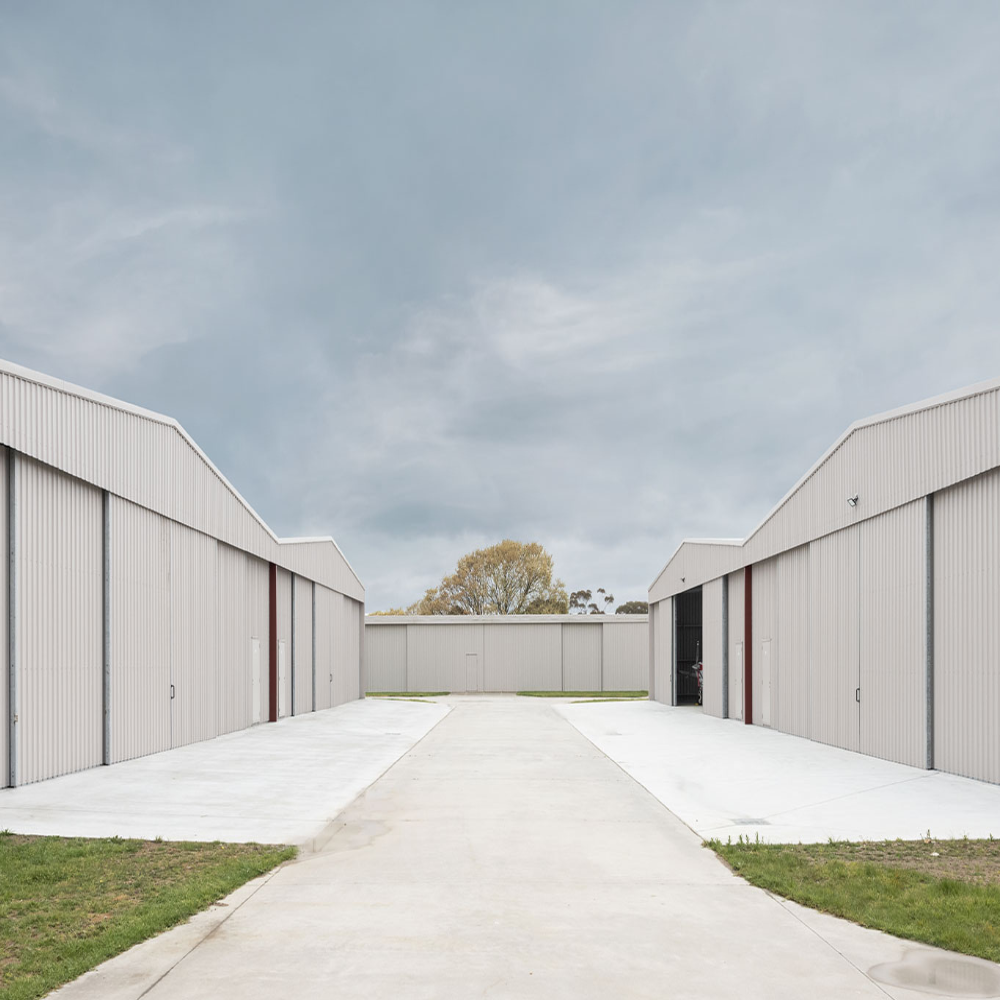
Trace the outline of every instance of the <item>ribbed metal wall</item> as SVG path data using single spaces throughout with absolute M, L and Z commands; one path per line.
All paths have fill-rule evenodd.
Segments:
M 267 653 L 269 641 L 269 595 L 268 564 L 246 553 L 221 543 L 218 547 L 217 596 L 218 639 L 216 677 L 217 733 L 226 733 L 245 728 L 266 718 L 268 691 Z M 253 717 L 253 639 L 260 643 L 260 720 Z
M 729 719 L 743 720 L 744 692 L 743 688 L 744 680 L 743 655 L 745 601 L 745 574 L 743 569 L 728 575 L 728 630 L 729 652 Z
M 172 702 L 172 746 L 178 746 L 218 736 L 218 635 L 217 602 L 218 545 L 217 540 L 171 521 L 171 681 L 174 691 Z
M 9 785 L 9 634 L 9 608 L 8 575 L 9 570 L 8 505 L 7 450 L 0 446 L 0 537 L 0 608 L 0 662 L 4 665 L 0 672 L 0 788 Z
M 562 689 L 573 691 L 599 691 L 602 686 L 602 625 L 568 624 L 562 626 Z M 560 690 L 558 682 L 555 688 L 541 688 L 541 690 Z
M 562 682 L 562 644 L 559 624 L 539 624 L 528 626 L 513 623 L 486 627 L 484 639 L 484 690 L 498 692 L 528 690 L 560 690 Z
M 257 556 L 300 573 L 363 601 L 365 591 L 344 556 L 330 539 L 281 544 L 176 421 L 88 391 L 5 362 L 0 362 L 0 442 L 32 458 Z
M 775 662 L 776 658 L 777 570 L 777 561 L 772 559 L 753 565 L 752 584 L 753 694 L 752 703 L 754 724 L 763 724 L 764 708 L 763 690 L 764 672 L 761 668 L 763 644 L 770 641 L 771 666 L 770 726 L 775 722 Z
M 20 458 L 17 481 L 18 527 L 19 646 L 18 693 L 18 783 L 26 783 L 100 764 L 103 758 L 103 498 L 100 490 L 25 458 Z
M 312 711 L 312 586 L 311 581 L 296 575 L 295 580 L 294 622 L 295 680 L 294 688 L 295 694 L 294 714 L 302 714 Z
M 947 771 L 993 782 L 1000 782 L 1000 609 L 1000 472 L 996 470 L 935 495 L 933 503 L 934 533 L 934 617 L 935 767 Z
M 702 651 L 703 673 L 703 710 L 706 714 L 718 717 L 723 717 L 723 659 L 722 602 L 723 582 L 721 578 L 702 585 Z
M 860 684 L 859 666 L 860 626 L 859 561 L 859 528 L 855 526 L 812 542 L 809 548 L 810 599 L 809 604 L 810 712 L 809 734 L 813 739 L 852 750 L 859 750 L 860 713 L 855 693 Z M 757 571 L 754 567 L 754 601 L 757 594 Z
M 341 681 L 342 701 L 357 700 L 362 695 L 359 689 L 360 681 L 361 632 L 363 625 L 362 603 L 345 596 L 342 599 L 343 631 L 342 657 L 338 665 Z
M 671 679 L 673 651 L 673 632 L 672 597 L 650 605 L 650 628 L 654 630 L 654 682 L 655 700 L 667 704 L 671 704 L 672 692 Z
M 920 767 L 926 766 L 926 511 L 925 501 L 920 500 L 864 522 L 859 526 L 861 541 L 860 577 L 861 599 L 860 644 L 860 749 L 865 753 Z
M 365 653 L 367 692 L 401 692 L 407 690 L 406 663 L 407 644 L 405 627 L 379 627 L 367 624 L 365 636 Z
M 746 559 L 751 562 L 847 526 L 864 517 L 875 516 L 1000 465 L 1000 389 L 994 388 L 952 400 L 864 423 L 847 433 L 746 541 Z M 849 507 L 844 498 L 859 494 L 858 506 Z
M 365 620 L 365 662 L 368 691 L 416 691 L 425 690 L 514 692 L 524 690 L 600 690 L 603 674 L 603 690 L 644 690 L 649 681 L 649 628 L 646 616 L 521 616 L 470 618 L 374 616 Z
M 347 599 L 340 594 L 335 594 L 333 603 L 332 631 L 334 655 L 332 691 L 332 705 L 342 704 L 351 699 L 351 694 L 347 685 L 347 675 L 343 668 L 348 655 L 347 618 Z
M 341 595 L 318 584 L 316 590 L 316 709 L 321 710 L 331 707 L 333 703 L 334 644 L 333 639 L 334 600 L 341 600 Z
M 715 541 L 684 541 L 649 589 L 649 602 L 656 602 L 726 574 L 743 565 L 744 553 L 740 540 L 727 540 Z
M 111 760 L 116 762 L 167 749 L 171 744 L 171 653 L 170 522 L 156 513 L 114 496 L 110 497 L 111 638 Z
M 277 636 L 278 643 L 284 643 L 285 675 L 283 683 L 279 677 L 279 682 L 283 687 L 283 702 L 279 697 L 279 717 L 283 717 L 291 714 L 291 678 L 292 674 L 291 627 L 291 574 L 279 568 L 276 574 Z
M 769 631 L 773 639 L 770 652 L 772 677 L 772 727 L 798 736 L 810 736 L 810 697 L 809 599 L 810 595 L 809 546 L 802 546 L 779 555 L 768 563 L 775 566 L 775 591 L 772 609 L 774 617 Z M 753 569 L 753 597 L 756 602 L 758 582 L 757 567 Z M 754 666 L 760 662 L 755 655 Z
M 476 653 L 483 662 L 483 625 L 471 625 L 450 625 L 438 627 L 407 626 L 407 651 L 408 691 L 466 691 L 466 654 Z
M 602 657 L 603 691 L 640 691 L 648 688 L 650 670 L 649 665 L 649 621 L 624 621 L 612 623 L 606 622 L 602 625 Z

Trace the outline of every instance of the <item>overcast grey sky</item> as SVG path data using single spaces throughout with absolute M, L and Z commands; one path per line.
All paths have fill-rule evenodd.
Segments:
M 370 610 L 412 601 L 470 549 L 508 537 L 544 543 L 569 588 L 608 586 L 620 601 L 639 598 L 683 536 L 744 536 L 853 419 L 1000 374 L 1000 5 L 995 1 L 540 3 L 18 3 L 0 1 L 0 356 L 175 416 L 279 534 L 333 533 L 367 586 Z

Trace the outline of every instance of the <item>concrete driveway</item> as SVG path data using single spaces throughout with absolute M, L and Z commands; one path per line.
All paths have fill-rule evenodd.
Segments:
M 20 833 L 94 837 L 115 836 L 154 839 L 306 844 L 323 837 L 328 823 L 448 713 L 446 705 L 370 699 L 245 730 L 107 767 L 100 767 L 13 789 L 0 790 L 0 828 Z
M 560 700 L 557 710 L 592 742 L 704 838 L 755 837 L 774 843 L 823 843 L 830 840 L 920 839 L 928 833 L 940 839 L 1000 837 L 1000 785 L 894 763 L 756 726 L 705 716 L 698 707 L 671 707 L 648 701 L 581 704 Z
M 912 945 L 783 903 L 733 877 L 690 830 L 543 700 L 473 696 L 449 699 L 452 711 L 338 818 L 324 847 L 246 887 L 193 923 L 130 951 L 61 991 L 62 998 L 181 1000 L 224 997 L 353 998 L 628 998 L 915 998 L 928 995 L 892 983 L 931 984 L 935 995 L 984 996 L 1000 993 L 1000 968 Z

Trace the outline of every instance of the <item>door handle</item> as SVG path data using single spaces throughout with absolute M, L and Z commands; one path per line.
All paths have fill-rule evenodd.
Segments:
M 175 688 L 174 684 L 170 684 L 170 698 L 172 701 L 175 697 Z
M 860 687 L 859 687 L 857 688 L 856 689 L 856 702 L 860 704 Z

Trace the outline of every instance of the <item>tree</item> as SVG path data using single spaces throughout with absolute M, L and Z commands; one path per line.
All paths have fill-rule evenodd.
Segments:
M 367 612 L 367 616 L 402 616 L 408 613 L 406 609 L 400 608 L 391 608 L 380 611 Z
M 636 600 L 625 602 L 617 607 L 615 614 L 648 614 L 648 602 Z
M 611 613 L 610 608 L 614 603 L 614 596 L 606 593 L 605 588 L 598 588 L 595 594 L 588 590 L 581 590 L 571 593 L 569 600 L 569 613 L 590 614 L 604 614 Z M 603 606 L 599 606 L 598 601 L 602 602 Z
M 508 539 L 490 547 L 469 553 L 460 559 L 454 573 L 444 578 L 438 587 L 429 589 L 421 599 L 407 611 L 417 614 L 468 614 L 472 615 L 546 613 L 567 613 L 568 601 L 564 584 L 552 578 L 553 560 L 540 544 L 519 542 Z

